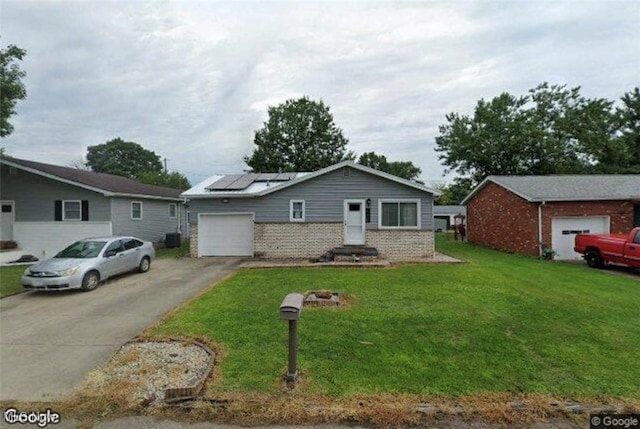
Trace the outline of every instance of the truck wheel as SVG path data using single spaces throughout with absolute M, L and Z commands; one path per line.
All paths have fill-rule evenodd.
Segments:
M 594 268 L 603 268 L 605 264 L 603 259 L 599 251 L 597 250 L 592 250 L 588 252 L 587 253 L 585 258 L 589 267 Z

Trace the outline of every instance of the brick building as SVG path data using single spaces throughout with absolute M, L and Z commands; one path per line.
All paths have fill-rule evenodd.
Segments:
M 581 256 L 572 250 L 576 233 L 616 233 L 625 234 L 635 226 L 640 226 L 640 175 L 560 175 L 556 176 L 489 176 L 462 201 L 467 207 L 468 238 L 470 242 L 501 250 L 538 256 L 544 248 L 556 251 L 556 259 L 577 259 Z

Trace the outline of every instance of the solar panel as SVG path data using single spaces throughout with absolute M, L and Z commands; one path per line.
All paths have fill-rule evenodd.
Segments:
M 225 175 L 220 179 L 205 188 L 208 190 L 222 190 L 227 189 L 227 186 L 230 185 L 239 179 L 243 175 L 239 174 L 234 174 L 230 175 Z
M 247 174 L 237 174 L 225 175 L 220 179 L 205 188 L 206 189 L 212 191 L 232 191 L 243 190 L 245 189 L 255 182 L 282 182 L 291 180 L 295 177 L 296 173 L 249 173 Z

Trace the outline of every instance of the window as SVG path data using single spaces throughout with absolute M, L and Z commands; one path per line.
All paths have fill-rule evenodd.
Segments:
M 142 246 L 143 243 L 141 241 L 133 239 L 129 239 L 124 242 L 124 249 L 127 250 L 134 249 L 138 247 Z
M 143 213 L 142 202 L 132 202 L 131 205 L 131 219 L 134 220 L 141 220 L 143 217 Z
M 119 240 L 117 240 L 108 245 L 108 246 L 105 250 L 104 255 L 106 256 L 110 256 L 114 255 L 123 251 L 122 242 Z
M 1 209 L 2 213 L 11 213 L 12 211 L 12 205 L 5 205 L 3 204 Z
M 177 204 L 173 203 L 170 203 L 169 206 L 169 218 L 173 219 L 177 217 Z
M 63 201 L 63 220 L 68 221 L 80 221 L 82 218 L 82 208 L 81 201 L 77 200 L 78 201 Z
M 409 229 L 420 228 L 420 207 L 419 200 L 379 200 L 379 228 L 383 229 L 388 228 Z
M 290 221 L 295 222 L 305 222 L 305 200 L 290 200 Z
M 640 244 L 640 232 L 638 232 L 635 237 L 633 241 L 633 243 L 638 244 Z

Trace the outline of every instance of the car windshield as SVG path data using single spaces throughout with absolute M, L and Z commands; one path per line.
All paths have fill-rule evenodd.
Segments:
M 97 257 L 106 244 L 106 241 L 78 241 L 69 246 L 57 254 L 54 258 L 65 258 L 84 259 Z

